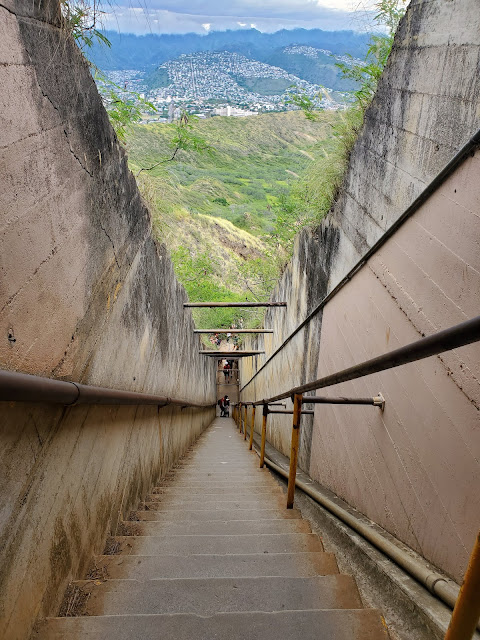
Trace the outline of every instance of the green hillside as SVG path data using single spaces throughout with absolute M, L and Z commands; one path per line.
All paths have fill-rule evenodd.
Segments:
M 138 172 L 170 157 L 173 128 L 165 124 L 135 125 L 128 139 L 130 165 L 153 212 L 154 231 L 158 239 L 166 243 L 172 255 L 178 277 L 186 288 L 191 300 L 260 300 L 268 297 L 288 256 L 280 242 L 276 227 L 282 201 L 287 197 L 298 178 L 308 167 L 338 116 L 333 113 L 325 113 L 319 122 L 309 122 L 302 113 L 296 111 L 239 118 L 216 117 L 196 122 L 193 130 L 211 146 L 211 153 L 180 151 L 173 162 L 164 162 L 151 171 Z M 262 312 L 203 310 L 196 312 L 198 326 L 227 326 L 243 317 L 244 326 L 255 326 Z

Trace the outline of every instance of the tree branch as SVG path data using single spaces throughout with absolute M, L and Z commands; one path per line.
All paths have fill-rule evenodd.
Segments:
M 142 171 L 150 171 L 162 164 L 173 161 L 181 147 L 177 146 L 174 150 L 174 151 L 171 157 L 167 159 L 160 161 L 156 163 L 152 166 L 147 168 L 141 168 L 135 176 L 137 179 L 138 177 Z

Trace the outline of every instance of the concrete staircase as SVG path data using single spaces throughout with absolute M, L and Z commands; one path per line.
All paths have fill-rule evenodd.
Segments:
M 339 574 L 334 555 L 323 551 L 322 542 L 296 510 L 286 510 L 284 493 L 267 470 L 259 470 L 257 456 L 250 451 L 236 431 L 233 420 L 217 418 L 173 477 L 152 492 L 135 516 L 139 520 L 124 522 L 124 535 L 108 540 L 107 547 L 116 554 L 97 557 L 90 579 L 73 583 L 63 611 L 72 617 L 50 618 L 39 624 L 33 637 L 39 640 L 101 639 L 108 640 L 209 640 L 213 639 L 312 640 L 387 640 L 388 633 L 378 611 L 363 608 L 353 577 Z

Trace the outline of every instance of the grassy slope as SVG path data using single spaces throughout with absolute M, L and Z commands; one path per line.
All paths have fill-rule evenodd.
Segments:
M 278 203 L 282 193 L 288 194 L 298 175 L 303 173 L 310 163 L 319 141 L 327 137 L 336 114 L 325 114 L 321 122 L 311 123 L 299 111 L 240 118 L 217 117 L 195 123 L 195 129 L 213 148 L 212 155 L 180 152 L 174 162 L 163 164 L 149 172 L 142 172 L 138 178 L 143 194 L 149 202 L 153 213 L 155 235 L 170 248 L 178 276 L 187 289 L 191 300 L 256 300 L 269 295 L 286 255 L 272 240 Z M 149 167 L 172 154 L 168 145 L 173 134 L 167 124 L 136 125 L 128 140 L 130 166 L 136 174 L 141 167 Z M 242 315 L 246 326 L 254 326 L 261 314 L 255 312 L 197 311 L 198 326 L 212 325 L 227 326 Z

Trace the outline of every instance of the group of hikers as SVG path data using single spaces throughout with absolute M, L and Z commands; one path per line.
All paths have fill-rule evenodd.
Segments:
M 210 337 L 210 342 L 218 347 L 221 345 L 223 336 L 225 336 L 226 342 L 229 344 L 232 339 L 235 351 L 238 348 L 239 337 L 235 334 L 232 336 L 232 334 L 229 330 L 224 333 L 216 333 Z M 230 329 L 238 329 L 235 323 L 231 325 Z M 243 325 L 243 322 L 240 324 Z
M 234 349 L 238 348 L 238 344 L 239 340 L 237 335 L 232 336 L 231 332 L 227 332 L 226 334 L 220 334 L 216 333 L 210 337 L 210 342 L 218 347 L 221 345 L 222 340 L 221 335 L 226 335 L 226 341 L 229 345 L 230 343 L 231 338 L 232 340 L 234 345 Z
M 230 401 L 228 395 L 226 395 L 217 401 L 219 402 L 217 403 L 220 408 L 220 417 L 229 417 L 229 413 Z

